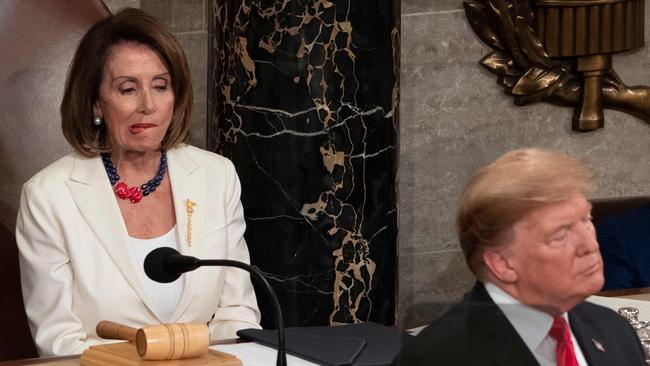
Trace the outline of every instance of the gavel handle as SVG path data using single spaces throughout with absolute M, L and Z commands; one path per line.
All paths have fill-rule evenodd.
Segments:
M 103 320 L 97 323 L 96 332 L 99 337 L 107 339 L 118 339 L 125 340 L 134 341 L 136 337 L 137 329 L 124 325 L 110 321 Z

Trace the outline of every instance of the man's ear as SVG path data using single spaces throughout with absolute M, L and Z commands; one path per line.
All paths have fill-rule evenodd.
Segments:
M 487 268 L 495 279 L 504 283 L 513 283 L 517 281 L 518 276 L 509 259 L 505 250 L 485 250 L 483 254 L 483 260 Z

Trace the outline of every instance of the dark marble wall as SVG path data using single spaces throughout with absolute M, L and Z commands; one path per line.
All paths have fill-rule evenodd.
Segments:
M 253 262 L 266 272 L 279 295 L 287 325 L 322 325 L 372 320 L 389 324 L 394 323 L 396 310 L 397 226 L 396 185 L 399 129 L 397 116 L 399 60 L 399 7 L 395 0 L 281 1 L 244 0 L 212 0 L 210 12 L 210 44 L 208 74 L 208 148 L 221 153 L 234 161 L 242 183 L 242 200 L 248 225 L 246 236 Z M 258 290 L 258 298 L 264 314 L 270 314 L 269 302 Z M 263 325 L 272 327 L 272 317 L 264 316 Z

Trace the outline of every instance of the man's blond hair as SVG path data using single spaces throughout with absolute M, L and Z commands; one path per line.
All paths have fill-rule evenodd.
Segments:
M 534 210 L 547 204 L 561 202 L 579 194 L 586 195 L 593 187 L 593 178 L 586 166 L 578 160 L 562 153 L 534 148 L 527 148 L 507 152 L 492 163 L 479 170 L 471 179 L 461 194 L 456 222 L 456 228 L 460 243 L 468 266 L 479 279 L 484 278 L 485 272 L 483 254 L 486 249 L 502 246 L 509 231 L 517 220 Z

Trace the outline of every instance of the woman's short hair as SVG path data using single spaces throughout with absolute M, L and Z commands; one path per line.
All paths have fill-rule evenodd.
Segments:
M 76 51 L 67 75 L 64 95 L 60 110 L 62 121 L 63 134 L 76 151 L 86 156 L 95 156 L 99 153 L 111 151 L 111 147 L 105 137 L 106 131 L 105 122 L 98 127 L 93 124 L 93 106 L 99 98 L 99 91 L 107 60 L 112 47 L 123 42 L 136 42 L 147 46 L 158 53 L 170 74 L 172 88 L 174 95 L 174 109 L 171 122 L 161 144 L 161 148 L 166 149 L 186 141 L 189 137 L 189 129 L 193 96 L 189 68 L 185 54 L 179 43 L 167 29 L 157 19 L 141 10 L 132 8 L 126 8 L 94 24 L 83 37 Z
M 486 249 L 497 248 L 507 243 L 512 232 L 510 230 L 517 221 L 532 211 L 547 204 L 562 202 L 578 194 L 586 195 L 593 187 L 593 179 L 589 170 L 580 161 L 562 153 L 534 148 L 512 150 L 501 156 L 497 160 L 481 169 L 473 176 L 461 194 L 456 223 L 456 228 L 462 250 L 470 270 L 480 279 L 485 279 L 485 265 L 483 261 L 483 254 Z

